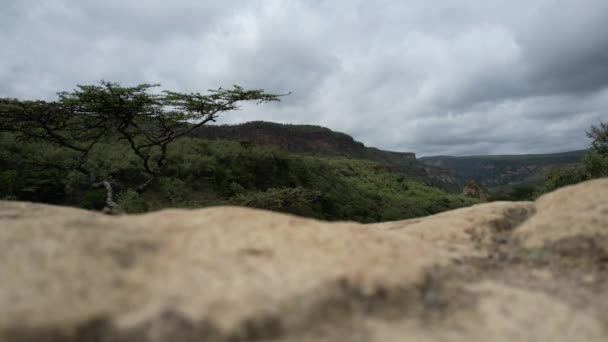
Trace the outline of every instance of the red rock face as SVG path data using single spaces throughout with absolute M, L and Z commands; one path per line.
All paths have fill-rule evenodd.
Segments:
M 469 181 L 465 186 L 462 193 L 463 195 L 480 200 L 482 202 L 487 202 L 490 200 L 490 196 L 488 192 L 488 191 L 479 186 L 475 181 Z
M 395 152 L 369 148 L 362 143 L 355 140 L 349 135 L 318 126 L 300 125 L 290 125 L 265 122 L 251 122 L 232 126 L 223 125 L 219 126 L 204 126 L 194 132 L 195 136 L 207 139 L 220 139 L 250 141 L 260 145 L 278 146 L 291 152 L 349 156 L 366 157 L 373 160 L 385 160 L 398 159 L 415 160 L 415 154 L 410 152 Z

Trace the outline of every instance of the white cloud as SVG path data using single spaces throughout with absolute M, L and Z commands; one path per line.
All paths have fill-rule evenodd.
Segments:
M 563 0 L 521 1 L 444 0 L 436 1 L 265 0 L 261 1 L 149 1 L 144 5 L 136 0 L 108 1 L 61 1 L 7 0 L 0 15 L 0 80 L 0 97 L 52 98 L 55 92 L 103 79 L 127 83 L 161 82 L 167 89 L 198 91 L 235 84 L 277 92 L 294 92 L 281 103 L 244 107 L 242 111 L 228 114 L 222 122 L 261 120 L 322 125 L 351 134 L 368 145 L 423 154 L 531 153 L 581 148 L 587 144 L 583 131 L 607 116 L 608 89 L 608 21 L 608 3 L 602 0 L 570 1 Z

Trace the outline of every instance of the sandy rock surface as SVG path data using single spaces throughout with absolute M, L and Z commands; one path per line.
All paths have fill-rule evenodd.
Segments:
M 556 191 L 533 202 L 493 202 L 418 219 L 377 224 L 329 223 L 232 206 L 195 210 L 167 210 L 138 216 L 110 216 L 78 209 L 0 200 L 0 341 L 109 341 L 238 341 L 261 340 L 294 341 L 608 341 L 608 180 L 596 180 Z

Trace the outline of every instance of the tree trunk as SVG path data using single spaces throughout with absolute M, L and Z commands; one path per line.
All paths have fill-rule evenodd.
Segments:
M 119 212 L 119 205 L 114 201 L 113 196 L 113 190 L 112 186 L 110 182 L 106 180 L 102 180 L 102 181 L 97 183 L 93 183 L 93 187 L 99 187 L 103 186 L 105 188 L 106 192 L 106 208 L 104 208 L 104 212 L 112 213 L 117 212 Z
M 106 190 L 106 205 L 110 210 L 115 209 L 119 207 L 119 206 L 113 199 L 113 190 L 111 185 L 109 181 L 103 179 L 102 184 Z
M 136 188 L 136 192 L 140 194 L 144 192 L 147 188 L 154 180 L 156 177 L 153 175 L 151 175 L 144 183 L 140 185 Z

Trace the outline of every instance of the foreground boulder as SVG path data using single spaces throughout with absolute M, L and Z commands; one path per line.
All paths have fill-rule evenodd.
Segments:
M 251 209 L 224 207 L 196 210 L 168 210 L 137 216 L 109 216 L 83 210 L 19 202 L 0 202 L 0 341 L 172 341 L 238 341 L 261 340 L 305 341 L 608 341 L 608 180 L 598 180 L 559 190 L 533 202 L 494 202 L 419 219 L 368 225 L 352 223 L 328 223 Z

